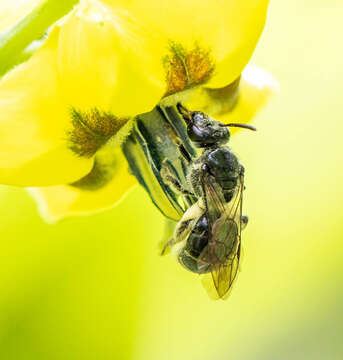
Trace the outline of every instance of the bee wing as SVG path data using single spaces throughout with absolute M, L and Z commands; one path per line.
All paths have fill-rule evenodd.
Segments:
M 240 247 L 232 260 L 233 261 L 222 264 L 218 264 L 213 268 L 212 272 L 202 275 L 202 284 L 209 296 L 211 298 L 215 300 L 222 299 L 224 300 L 228 298 L 231 292 L 232 286 L 238 273 L 240 256 Z
M 213 225 L 225 212 L 225 199 L 222 190 L 217 182 L 216 182 L 214 177 L 206 171 L 202 173 L 201 182 L 202 189 L 204 196 L 205 205 L 207 218 L 210 229 Z
M 239 183 L 233 198 L 228 204 L 221 203 L 218 208 L 218 202 L 214 202 L 215 205 L 209 203 L 213 200 L 224 196 L 214 188 L 213 183 L 206 186 L 206 190 L 211 196 L 207 201 L 208 206 L 215 206 L 217 211 L 222 210 L 222 205 L 224 208 L 221 216 L 212 222 L 211 232 L 212 232 L 207 251 L 205 255 L 212 265 L 211 275 L 212 281 L 208 279 L 202 282 L 211 297 L 220 298 L 226 298 L 229 294 L 229 292 L 238 272 L 240 256 L 241 236 L 241 228 L 242 200 L 244 184 L 244 178 L 242 174 L 239 178 Z M 212 216 L 216 212 L 212 210 Z
M 215 296 L 219 299 L 226 299 L 229 295 L 233 284 L 239 269 L 240 249 L 240 243 L 232 259 L 222 264 L 215 265 L 211 272 L 212 280 L 214 286 L 215 292 Z

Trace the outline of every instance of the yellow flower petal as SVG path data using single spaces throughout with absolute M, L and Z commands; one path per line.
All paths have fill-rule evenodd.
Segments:
M 249 65 L 245 69 L 240 77 L 235 81 L 224 88 L 214 89 L 202 88 L 196 89 L 188 95 L 184 102 L 188 108 L 203 111 L 209 114 L 217 119 L 226 123 L 247 123 L 251 122 L 253 118 L 266 104 L 273 94 L 279 91 L 279 85 L 272 75 L 262 69 L 255 66 Z M 234 133 L 237 129 L 232 128 L 230 131 Z
M 215 74 L 205 86 L 216 88 L 221 87 L 235 80 L 240 74 L 250 59 L 264 27 L 266 18 L 269 0 L 241 0 L 239 1 L 232 0 L 224 1 L 226 7 L 221 9 L 228 15 L 222 22 L 221 37 L 217 36 L 218 47 L 217 64 Z
M 14 69 L 1 79 L 0 84 L 0 183 L 25 186 L 40 185 L 50 185 L 71 182 L 83 176 L 90 171 L 93 161 L 89 159 L 80 158 L 67 147 L 67 132 L 70 127 L 70 109 L 64 103 L 61 97 L 56 69 L 56 44 L 59 30 L 55 29 L 50 36 L 46 43 L 30 60 Z
M 165 0 L 134 0 L 130 1 L 104 0 L 115 8 L 121 7 L 133 15 L 148 27 L 154 31 L 156 37 L 149 39 L 159 45 L 155 47 L 161 50 L 154 55 L 164 54 L 164 61 L 166 64 L 167 94 L 205 82 L 212 87 L 221 87 L 237 78 L 249 60 L 264 26 L 268 4 L 268 0 L 175 0 L 171 1 Z
M 58 52 L 58 63 L 60 76 L 64 87 L 64 93 L 69 102 L 79 109 L 88 109 L 90 105 L 99 109 L 113 112 L 116 116 L 125 117 L 151 110 L 164 93 L 164 75 L 161 60 L 154 55 L 153 49 L 149 48 L 147 41 L 150 35 L 145 29 L 141 28 L 137 20 L 124 11 L 110 9 L 98 1 L 83 1 L 76 9 L 75 9 L 61 28 Z
M 115 206 L 123 197 L 137 182 L 134 176 L 130 175 L 128 171 L 128 166 L 120 148 L 108 146 L 98 152 L 95 158 L 94 166 L 91 172 L 83 178 L 71 185 L 64 185 L 48 187 L 34 188 L 27 189 L 38 203 L 40 213 L 45 220 L 49 222 L 55 222 L 67 216 L 90 214 L 96 212 Z
M 246 67 L 242 74 L 241 78 L 237 103 L 231 112 L 224 113 L 216 115 L 217 119 L 226 123 L 250 123 L 254 117 L 264 107 L 274 94 L 276 94 L 279 90 L 279 84 L 271 74 L 260 68 L 251 65 Z

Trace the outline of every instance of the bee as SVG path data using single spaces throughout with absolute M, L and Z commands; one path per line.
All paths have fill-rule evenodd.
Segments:
M 192 272 L 203 275 L 203 283 L 209 294 L 217 298 L 227 298 L 238 271 L 241 252 L 241 232 L 248 222 L 248 217 L 242 215 L 243 194 L 244 186 L 244 168 L 237 157 L 227 145 L 230 138 L 229 127 L 240 127 L 256 131 L 254 127 L 243 124 L 224 124 L 199 111 L 190 111 L 179 103 L 176 107 L 186 124 L 188 138 L 196 148 L 201 150 L 200 155 L 196 158 L 186 155 L 189 171 L 187 175 L 188 190 L 180 183 L 167 166 L 163 166 L 161 172 L 163 179 L 183 195 L 194 199 L 193 203 L 185 212 L 176 226 L 173 236 L 164 246 L 162 253 L 172 250 L 181 265 Z

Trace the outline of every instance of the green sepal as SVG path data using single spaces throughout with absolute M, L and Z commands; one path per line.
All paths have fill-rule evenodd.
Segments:
M 191 144 L 188 138 L 184 122 L 174 107 L 161 107 L 159 106 L 150 112 L 136 117 L 133 130 L 122 146 L 124 154 L 129 164 L 130 169 L 133 174 L 148 193 L 151 199 L 164 216 L 176 221 L 180 219 L 192 200 L 180 195 L 173 187 L 166 183 L 161 174 L 161 170 L 164 162 L 168 162 L 169 166 L 173 169 L 174 174 L 183 187 L 188 188 L 187 177 L 187 173 L 189 166 L 181 153 L 179 145 L 182 144 L 188 154 L 192 157 L 196 157 L 196 150 Z

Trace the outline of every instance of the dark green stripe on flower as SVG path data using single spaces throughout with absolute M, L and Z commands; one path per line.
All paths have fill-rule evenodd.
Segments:
M 118 165 L 114 157 L 111 162 L 106 161 L 102 161 L 102 159 L 96 156 L 95 158 L 93 167 L 90 173 L 86 175 L 86 176 L 75 182 L 70 184 L 70 185 L 86 191 L 95 191 L 100 189 L 107 185 L 113 178 L 117 170 Z
M 180 150 L 181 143 L 190 157 L 196 157 L 196 150 L 192 145 L 187 135 L 185 123 L 178 112 L 175 107 L 168 107 L 158 106 L 150 112 L 140 115 L 135 118 L 133 130 L 122 145 L 123 152 L 129 164 L 132 173 L 148 193 L 154 203 L 163 215 L 173 220 L 179 220 L 187 207 L 191 204 L 191 199 L 181 198 L 174 188 L 165 182 L 162 175 L 162 171 L 163 165 L 167 163 L 173 170 L 173 174 L 184 186 L 187 190 L 187 173 L 188 165 Z

